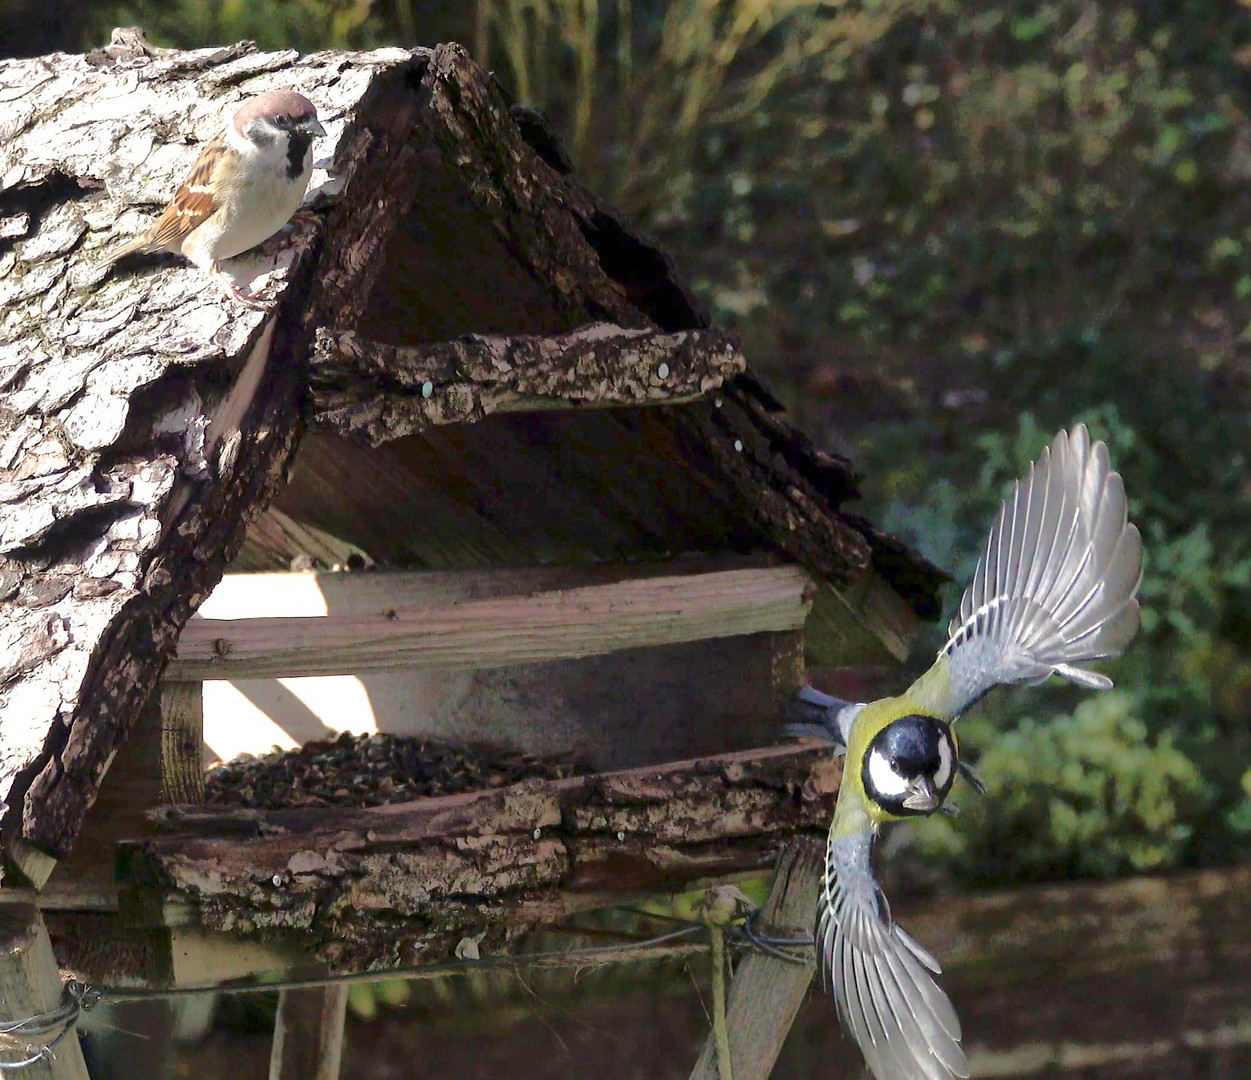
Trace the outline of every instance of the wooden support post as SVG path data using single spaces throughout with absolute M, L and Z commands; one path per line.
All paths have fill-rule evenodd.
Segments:
M 178 683 L 168 682 L 160 687 L 161 781 L 161 802 L 186 804 L 202 802 L 204 797 L 203 704 L 203 685 L 199 682 Z
M 25 900 L 0 904 L 0 1021 L 18 1020 L 54 1011 L 62 1004 L 64 990 L 58 967 L 45 926 L 32 897 Z M 24 1034 L 17 1032 L 0 1036 L 0 1076 L 34 1080 L 89 1080 L 76 1031 L 69 1031 L 48 1056 L 19 1071 L 4 1070 L 2 1062 L 25 1060 L 37 1054 L 63 1029 L 59 1025 L 53 1032 Z
M 814 974 L 815 964 L 792 964 L 754 950 L 742 959 L 731 986 L 726 1017 L 734 1080 L 767 1080 Z M 810 927 L 813 923 L 824 858 L 819 843 L 798 838 L 785 849 L 777 867 L 770 893 L 762 912 L 761 927 Z M 720 1080 L 714 1038 L 711 1034 L 691 1075 L 691 1080 Z
M 347 999 L 347 986 L 341 984 L 302 989 L 282 991 L 274 1031 L 269 1076 L 270 1080 L 339 1080 Z

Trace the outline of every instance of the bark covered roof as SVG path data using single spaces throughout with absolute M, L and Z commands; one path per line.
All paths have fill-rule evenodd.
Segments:
M 803 564 L 834 589 L 850 589 L 875 569 L 918 614 L 935 615 L 938 572 L 841 507 L 856 492 L 854 470 L 786 425 L 769 393 L 750 375 L 734 338 L 709 327 L 664 254 L 570 177 L 536 116 L 511 108 L 499 87 L 456 46 L 361 53 L 260 53 L 249 45 L 189 52 L 154 50 L 136 35 L 116 34 L 113 46 L 87 55 L 0 62 L 0 792 L 8 807 L 4 830 L 57 857 L 66 854 L 108 766 L 174 650 L 180 630 L 227 566 L 280 566 L 301 550 L 300 536 L 332 537 L 380 562 L 444 568 L 505 562 L 655 558 L 685 551 L 766 551 Z M 291 85 L 314 100 L 327 131 L 310 192 L 319 215 L 243 258 L 269 282 L 272 310 L 250 311 L 225 298 L 181 259 L 158 256 L 106 270 L 101 256 L 158 214 L 203 145 L 248 96 Z

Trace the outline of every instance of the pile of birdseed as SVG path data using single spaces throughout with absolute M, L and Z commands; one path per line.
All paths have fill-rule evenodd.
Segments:
M 278 751 L 262 756 L 245 755 L 212 768 L 206 776 L 205 802 L 219 806 L 262 809 L 302 807 L 367 807 L 476 790 L 498 788 L 530 778 L 560 779 L 591 771 L 571 758 L 546 758 L 495 748 L 439 742 L 412 736 L 386 734 L 356 735 L 344 732 L 332 740 L 317 740 L 292 751 Z

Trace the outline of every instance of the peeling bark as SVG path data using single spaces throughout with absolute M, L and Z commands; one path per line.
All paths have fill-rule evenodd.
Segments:
M 284 934 L 337 969 L 435 962 L 452 956 L 461 939 L 483 934 L 483 956 L 517 933 L 565 916 L 571 894 L 619 898 L 682 887 L 692 881 L 768 865 L 783 840 L 798 831 L 820 834 L 831 816 L 840 768 L 820 749 L 784 747 L 629 771 L 550 781 L 530 780 L 500 791 L 458 795 L 366 810 L 221 811 L 204 808 L 171 808 L 161 813 L 171 836 L 121 846 L 119 867 L 133 891 L 134 909 L 151 912 L 186 903 L 204 928 L 256 935 Z
M 478 335 L 428 346 L 392 346 L 366 340 L 352 333 L 319 333 L 310 372 L 316 421 L 377 445 L 440 424 L 477 421 L 490 413 L 576 405 L 605 406 L 679 401 L 699 397 L 745 370 L 746 364 L 732 335 L 716 331 L 663 332 L 625 329 L 601 322 L 564 335 L 510 337 Z

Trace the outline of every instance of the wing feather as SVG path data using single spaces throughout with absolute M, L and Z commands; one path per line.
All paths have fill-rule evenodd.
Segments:
M 933 957 L 893 922 L 871 867 L 872 830 L 839 836 L 833 827 L 827 847 L 825 884 L 817 917 L 816 938 L 822 982 L 833 993 L 843 1026 L 860 1047 L 871 1072 L 879 1080 L 955 1080 L 969 1076 L 969 1065 L 960 1044 L 960 1024 L 951 1003 L 932 976 L 941 970 Z
M 147 243 L 148 251 L 176 248 L 188 234 L 208 219 L 217 208 L 213 193 L 215 189 L 214 174 L 220 166 L 227 149 L 224 136 L 219 136 L 206 145 L 187 177 L 154 227 Z
M 1142 572 L 1142 544 L 1137 528 L 1129 522 L 1123 480 L 1111 467 L 1105 444 L 1091 441 L 1086 427 L 1079 424 L 1070 432 L 1060 432 L 1002 505 L 938 659 L 947 661 L 948 684 L 935 704 L 942 716 L 955 717 L 995 684 L 1042 681 L 1053 673 L 1090 688 L 1109 688 L 1110 680 L 1081 666 L 1086 662 L 1120 654 L 1139 629 L 1139 607 L 1136 595 Z
M 219 136 L 206 145 L 171 201 L 154 224 L 140 235 L 112 251 L 103 261 L 107 266 L 134 252 L 180 251 L 183 240 L 196 228 L 204 223 L 218 208 L 213 192 L 218 187 L 214 175 L 221 166 L 227 150 L 225 136 Z

